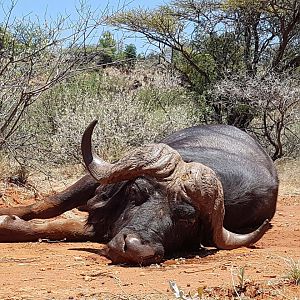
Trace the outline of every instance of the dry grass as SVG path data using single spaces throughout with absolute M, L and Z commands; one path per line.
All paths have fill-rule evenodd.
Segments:
M 10 169 L 14 169 L 14 164 L 24 166 L 28 169 L 49 174 L 50 169 L 81 162 L 80 142 L 83 131 L 92 120 L 98 119 L 99 123 L 93 136 L 95 145 L 100 155 L 107 159 L 114 160 L 131 147 L 159 140 L 169 133 L 184 127 L 190 126 L 196 123 L 196 109 L 187 91 L 179 85 L 178 76 L 166 70 L 148 69 L 147 73 L 142 67 L 137 67 L 134 71 L 127 73 L 117 69 L 107 69 L 103 72 L 82 74 L 73 80 L 56 87 L 29 108 L 20 127 L 13 137 L 8 141 L 10 158 Z M 13 172 L 17 172 L 16 168 Z
M 293 284 L 298 285 L 300 285 L 300 260 L 296 261 L 294 259 L 290 258 L 289 259 L 285 259 L 287 266 L 287 274 L 286 276 L 289 281 Z
M 280 183 L 279 188 L 279 194 L 282 195 L 300 195 L 300 159 L 294 159 L 284 158 L 276 162 L 276 167 L 278 171 L 279 179 Z

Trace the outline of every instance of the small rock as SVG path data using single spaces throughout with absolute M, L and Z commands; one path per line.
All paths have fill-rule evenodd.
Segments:
M 75 261 L 82 261 L 84 259 L 81 257 L 78 256 L 74 257 Z
M 89 276 L 85 276 L 84 279 L 86 281 L 92 281 L 93 279 L 93 278 Z

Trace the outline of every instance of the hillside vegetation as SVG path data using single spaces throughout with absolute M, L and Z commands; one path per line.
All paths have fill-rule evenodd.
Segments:
M 300 55 L 299 51 L 300 6 L 297 1 L 210 1 L 185 1 L 177 0 L 151 10 L 123 10 L 109 15 L 92 10 L 86 5 L 78 6 L 78 18 L 76 23 L 62 15 L 52 24 L 28 18 L 16 20 L 10 16 L 15 4 L 2 6 L 4 19 L 0 21 L 0 163 L 2 167 L 1 178 L 15 177 L 21 182 L 25 182 L 29 173 L 39 171 L 49 175 L 52 169 L 81 163 L 80 140 L 85 127 L 95 118 L 100 121 L 94 136 L 96 149 L 105 159 L 114 160 L 131 147 L 159 140 L 171 132 L 184 127 L 200 124 L 227 124 L 235 126 L 256 137 L 274 160 L 284 157 L 299 157 L 300 132 Z M 146 54 L 139 53 L 134 45 L 116 39 L 110 31 L 103 31 L 103 26 L 108 24 L 142 34 L 156 51 Z

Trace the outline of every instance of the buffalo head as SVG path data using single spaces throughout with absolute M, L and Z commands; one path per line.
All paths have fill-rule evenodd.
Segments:
M 196 248 L 200 243 L 200 231 L 198 214 L 192 205 L 184 202 L 180 203 L 175 203 L 175 201 L 166 201 L 168 198 L 168 193 L 164 186 L 151 177 L 138 177 L 136 179 L 99 187 L 96 196 L 88 202 L 89 212 L 88 224 L 92 224 L 100 240 L 107 242 L 107 256 L 115 263 L 127 262 L 132 263 L 147 264 L 161 261 L 166 254 L 171 253 L 175 250 Z

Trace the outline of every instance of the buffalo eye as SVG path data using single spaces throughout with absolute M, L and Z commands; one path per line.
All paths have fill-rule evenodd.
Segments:
M 138 184 L 134 182 L 129 186 L 128 185 L 127 194 L 132 202 L 136 205 L 140 205 L 147 201 L 148 197 L 149 199 L 149 194 L 147 190 L 143 187 L 142 187 Z
M 182 220 L 191 221 L 195 220 L 196 216 L 197 216 L 196 211 L 194 207 L 188 204 L 177 204 L 172 208 L 173 214 L 173 216 L 175 220 Z

